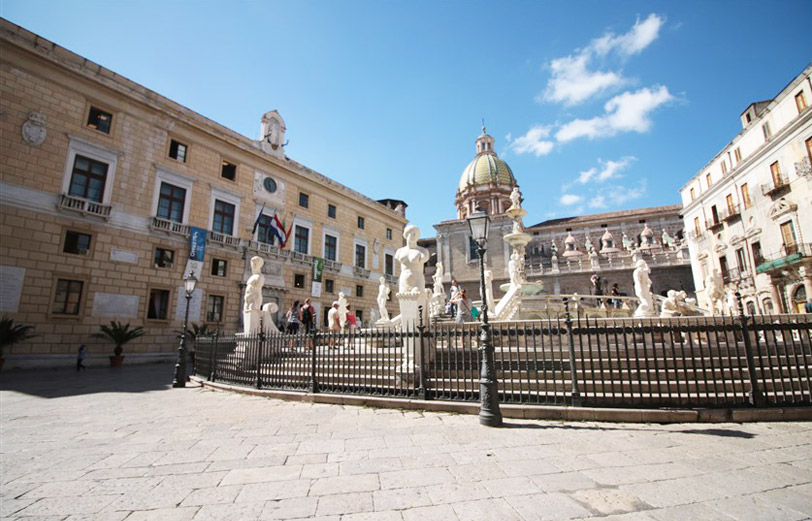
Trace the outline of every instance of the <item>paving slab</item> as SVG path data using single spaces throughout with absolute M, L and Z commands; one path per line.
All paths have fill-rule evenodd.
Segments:
M 0 514 L 2 520 L 107 521 L 171 520 L 214 521 L 304 520 L 317 521 L 545 520 L 658 521 L 700 519 L 709 521 L 800 520 L 812 517 L 812 422 L 680 424 L 629 424 L 509 419 L 503 429 L 482 427 L 476 416 L 430 411 L 377 410 L 369 407 L 280 400 L 210 390 L 194 385 L 179 390 L 171 387 L 173 368 L 167 365 L 127 366 L 119 370 L 92 368 L 78 375 L 68 370 L 6 372 L 0 379 Z

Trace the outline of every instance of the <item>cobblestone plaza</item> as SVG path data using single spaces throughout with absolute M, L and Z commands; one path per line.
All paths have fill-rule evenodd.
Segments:
M 480 428 L 474 416 L 440 413 L 426 413 L 280 401 L 195 388 L 171 389 L 171 365 L 129 366 L 122 371 L 94 368 L 78 374 L 65 370 L 3 373 L 0 394 L 2 519 L 80 521 L 313 519 L 337 521 L 382 520 L 522 520 L 605 519 L 634 521 L 699 520 L 800 520 L 812 517 L 812 423 L 685 424 L 659 425 L 509 420 L 503 429 Z

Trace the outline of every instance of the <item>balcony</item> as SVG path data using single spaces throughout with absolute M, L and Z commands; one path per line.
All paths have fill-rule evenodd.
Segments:
M 812 162 L 808 156 L 799 161 L 794 164 L 796 173 L 799 177 L 812 175 Z
M 753 285 L 753 278 L 748 269 L 746 268 L 740 268 L 732 268 L 728 270 L 728 276 L 725 281 L 726 283 L 731 282 L 737 285 L 740 289 L 752 287 Z
M 248 244 L 249 249 L 262 253 L 274 258 L 281 259 L 288 259 L 290 255 L 290 251 L 286 250 L 282 250 L 276 246 L 266 243 L 251 240 Z
M 782 245 L 780 250 L 765 256 L 762 262 L 756 268 L 756 273 L 767 273 L 784 268 L 788 266 L 796 264 L 806 258 L 812 257 L 812 243 L 791 243 Z
M 356 277 L 364 279 L 368 279 L 371 273 L 371 270 L 356 266 L 354 266 L 353 269 L 353 273 Z
M 109 221 L 111 209 L 111 205 L 105 205 L 79 197 L 71 196 L 66 194 L 62 194 L 59 203 L 59 209 L 77 212 L 82 214 L 101 218 Z
M 692 230 L 687 232 L 687 238 L 692 241 L 700 241 L 704 239 L 704 235 L 702 231 Z
M 150 229 L 180 236 L 187 237 L 189 236 L 189 226 L 165 219 L 154 216 L 150 224 Z
M 305 265 L 312 266 L 314 262 L 313 257 L 309 255 L 293 251 L 290 258 L 293 262 Z
M 741 218 L 741 213 L 739 205 L 733 205 L 728 207 L 726 211 L 722 213 L 721 220 L 724 222 L 730 222 Z
M 209 232 L 208 240 L 213 243 L 235 248 L 239 248 L 240 244 L 240 238 L 211 231 Z
M 339 273 L 342 267 L 342 263 L 327 259 L 324 259 L 324 270 L 330 272 Z
M 707 221 L 705 222 L 706 230 L 707 228 L 710 232 L 715 233 L 722 230 L 720 229 L 722 229 L 724 225 L 723 221 L 717 221 Z
M 764 196 L 775 197 L 782 194 L 790 189 L 790 185 L 786 176 L 780 175 L 781 176 L 774 177 L 770 183 L 761 185 L 761 191 Z
M 392 285 L 397 283 L 397 279 L 394 275 L 388 274 L 384 274 L 384 277 L 387 284 Z

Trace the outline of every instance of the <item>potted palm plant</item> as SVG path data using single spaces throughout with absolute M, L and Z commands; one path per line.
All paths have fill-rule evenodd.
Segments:
M 3 356 L 3 350 L 15 344 L 36 336 L 32 332 L 35 326 L 20 324 L 15 324 L 14 320 L 4 315 L 0 320 L 0 369 L 4 364 L 5 360 Z
M 124 345 L 145 334 L 143 327 L 139 327 L 131 328 L 129 323 L 123 324 L 117 321 L 111 321 L 109 325 L 99 325 L 100 332 L 97 336 L 104 337 L 115 344 L 114 355 L 109 357 L 111 367 L 121 367 L 124 358 L 122 355 Z

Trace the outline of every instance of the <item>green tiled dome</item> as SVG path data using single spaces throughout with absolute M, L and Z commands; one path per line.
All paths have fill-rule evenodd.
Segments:
M 508 186 L 513 186 L 517 184 L 511 169 L 506 163 L 494 154 L 490 153 L 484 153 L 476 156 L 473 160 L 464 170 L 461 177 L 459 185 L 459 191 L 463 191 L 468 188 L 477 185 L 487 185 L 492 183 L 497 185 Z

